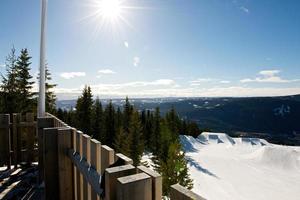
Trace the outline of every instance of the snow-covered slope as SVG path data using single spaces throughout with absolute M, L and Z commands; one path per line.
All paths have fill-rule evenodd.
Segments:
M 227 199 L 234 200 L 274 200 L 278 199 L 300 200 L 300 147 L 294 147 L 277 145 L 271 144 L 264 140 L 255 138 L 232 138 L 226 134 L 222 133 L 210 133 L 206 132 L 201 134 L 197 139 L 189 136 L 181 136 L 181 142 L 186 152 L 186 157 L 188 160 L 191 177 L 194 179 L 194 187 L 193 191 L 209 200 L 223 200 Z

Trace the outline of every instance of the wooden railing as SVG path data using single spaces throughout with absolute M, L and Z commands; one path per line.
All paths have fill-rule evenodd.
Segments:
M 39 174 L 38 181 L 40 185 L 44 185 L 45 197 L 46 200 L 55 199 L 67 200 L 71 199 L 80 200 L 98 199 L 113 200 L 158 200 L 162 199 L 162 179 L 161 175 L 143 166 L 134 167 L 133 160 L 120 153 L 116 153 L 113 149 L 105 145 L 76 129 L 69 126 L 54 116 L 49 114 L 43 118 L 39 118 L 34 122 L 32 114 L 28 114 L 24 117 L 14 113 L 12 123 L 9 115 L 0 115 L 0 135 L 1 161 L 10 165 L 11 158 L 19 160 L 18 152 L 22 148 L 12 143 L 12 149 L 16 148 L 11 155 L 10 143 L 5 143 L 13 137 L 13 141 L 19 141 L 22 134 L 19 130 L 31 130 L 26 132 L 31 138 L 25 151 L 28 155 L 32 155 L 34 143 L 31 136 L 38 132 L 38 150 Z M 177 185 L 171 187 L 171 200 L 176 200 L 203 199 L 190 191 Z M 15 129 L 17 131 L 15 136 Z
M 0 166 L 6 165 L 10 170 L 11 165 L 26 164 L 30 164 L 36 160 L 37 152 L 36 122 L 34 120 L 34 113 L 27 113 L 23 115 L 19 114 L 20 113 L 16 113 L 11 115 L 7 114 L 0 114 Z

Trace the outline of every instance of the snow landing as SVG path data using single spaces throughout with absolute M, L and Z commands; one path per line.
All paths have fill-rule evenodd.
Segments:
M 300 200 L 300 147 L 283 146 L 271 144 L 264 140 L 255 138 L 232 138 L 226 134 L 222 133 L 212 133 L 204 132 L 196 139 L 190 136 L 181 136 L 181 142 L 186 152 L 186 157 L 188 161 L 191 176 L 194 180 L 194 192 L 209 200 L 230 200 L 280 200 L 284 199 L 295 200 Z

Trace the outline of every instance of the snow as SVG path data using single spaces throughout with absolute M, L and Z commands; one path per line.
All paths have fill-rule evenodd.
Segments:
M 181 142 L 186 152 L 186 156 L 191 177 L 194 181 L 194 192 L 209 200 L 229 199 L 232 200 L 266 200 L 270 199 L 274 200 L 285 199 L 293 200 L 300 199 L 300 147 L 282 146 L 269 143 L 266 140 L 254 138 L 232 138 L 224 133 L 212 133 L 204 132 L 196 139 L 190 136 L 180 136 Z

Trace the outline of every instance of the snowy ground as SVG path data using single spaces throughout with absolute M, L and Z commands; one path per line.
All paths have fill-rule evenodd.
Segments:
M 260 139 L 250 139 L 232 138 L 225 134 L 219 133 L 204 133 L 196 139 L 189 136 L 181 136 L 181 141 L 186 152 L 186 157 L 189 162 L 189 167 L 191 176 L 194 180 L 194 187 L 193 191 L 198 194 L 209 200 L 223 200 L 227 199 L 234 200 L 274 200 L 278 199 L 300 200 L 300 147 L 295 147 L 283 146 L 271 144 L 264 140 Z

